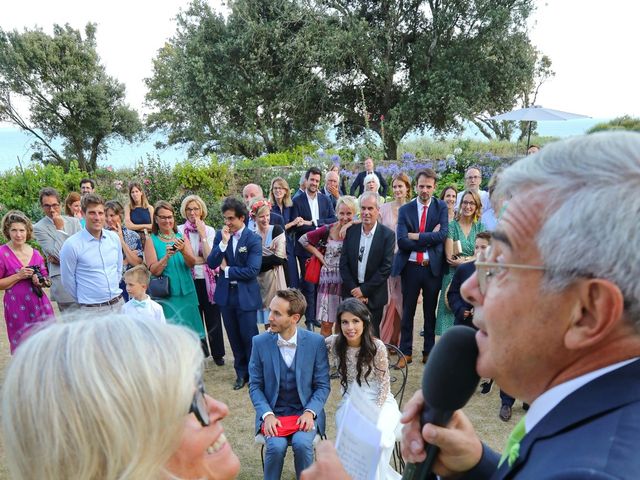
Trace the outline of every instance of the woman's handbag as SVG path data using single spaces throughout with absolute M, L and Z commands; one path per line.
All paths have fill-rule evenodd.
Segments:
M 322 267 L 322 263 L 320 262 L 319 258 L 313 255 L 308 259 L 306 260 L 305 267 L 305 275 L 304 277 L 305 281 L 315 284 L 319 284 L 320 275 L 320 271 Z
M 159 298 L 165 298 L 170 296 L 169 277 L 160 275 L 160 276 L 151 278 L 148 288 L 147 292 L 150 297 L 154 299 Z

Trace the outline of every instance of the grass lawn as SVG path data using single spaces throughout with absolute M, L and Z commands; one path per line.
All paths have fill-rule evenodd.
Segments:
M 255 413 L 249 398 L 247 387 L 237 392 L 232 389 L 235 376 L 231 351 L 226 341 L 227 354 L 225 367 L 218 367 L 211 361 L 206 364 L 204 375 L 207 392 L 212 396 L 225 402 L 229 407 L 231 413 L 224 422 L 226 434 L 235 451 L 240 458 L 242 466 L 239 479 L 251 480 L 262 477 L 262 471 L 259 448 L 254 444 L 254 423 Z M 471 419 L 482 439 L 495 449 L 501 450 L 510 431 L 524 413 L 521 407 L 522 402 L 516 401 L 513 418 L 507 423 L 500 421 L 498 415 L 500 405 L 499 390 L 495 387 L 489 395 L 483 396 L 477 393 L 472 398 L 465 410 Z M 340 397 L 338 380 L 332 380 L 332 392 L 326 405 L 327 423 L 327 434 L 330 440 L 335 438 L 334 413 Z M 419 361 L 421 347 L 415 348 L 417 360 L 409 366 L 409 377 L 405 393 L 405 399 L 409 398 L 420 386 L 423 365 Z M 4 315 L 2 315 L 2 332 L 0 336 L 0 375 L 4 380 L 4 371 L 10 358 L 8 342 L 4 328 Z M 295 479 L 292 452 L 288 451 L 282 478 L 287 479 Z M 422 324 L 421 306 L 419 304 L 416 319 L 416 330 L 413 344 L 417 346 L 422 339 L 418 334 Z M 5 464 L 4 448 L 0 444 L 0 480 L 9 479 Z

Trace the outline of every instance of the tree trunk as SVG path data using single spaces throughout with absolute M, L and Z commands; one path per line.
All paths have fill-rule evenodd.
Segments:
M 396 139 L 391 137 L 391 135 L 387 134 L 384 139 L 384 144 L 385 160 L 397 160 L 397 155 L 398 143 Z

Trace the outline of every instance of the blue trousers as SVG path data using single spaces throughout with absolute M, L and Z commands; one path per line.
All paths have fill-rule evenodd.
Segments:
M 252 344 L 252 338 L 259 333 L 257 326 L 257 310 L 247 311 L 239 309 L 237 286 L 229 289 L 229 295 L 226 306 L 219 306 L 221 311 L 225 328 L 234 357 L 234 367 L 237 377 L 248 380 L 248 365 L 251 354 Z
M 414 319 L 419 294 L 422 290 L 423 301 L 422 301 L 424 321 L 424 345 L 422 353 L 429 354 L 435 343 L 436 308 L 442 281 L 442 275 L 435 276 L 432 272 L 430 266 L 421 266 L 408 261 L 401 275 L 403 299 L 403 311 L 401 323 L 401 336 L 399 349 L 406 355 L 412 355 Z
M 313 441 L 317 433 L 315 428 L 308 432 L 299 431 L 288 437 L 266 437 L 264 475 L 264 480 L 280 480 L 287 449 L 290 439 L 294 457 L 294 466 L 297 480 L 299 479 L 302 471 L 310 466 L 313 462 Z

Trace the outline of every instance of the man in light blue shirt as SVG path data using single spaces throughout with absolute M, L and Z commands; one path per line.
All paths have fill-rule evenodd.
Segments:
M 119 285 L 122 274 L 123 255 L 118 236 L 113 232 L 104 229 L 105 217 L 104 202 L 102 198 L 95 194 L 87 194 L 82 199 L 82 209 L 86 223 L 86 227 L 69 238 L 64 244 L 60 252 L 60 266 L 62 282 L 66 290 L 83 309 L 87 309 L 94 313 L 119 311 L 123 304 L 122 291 Z

